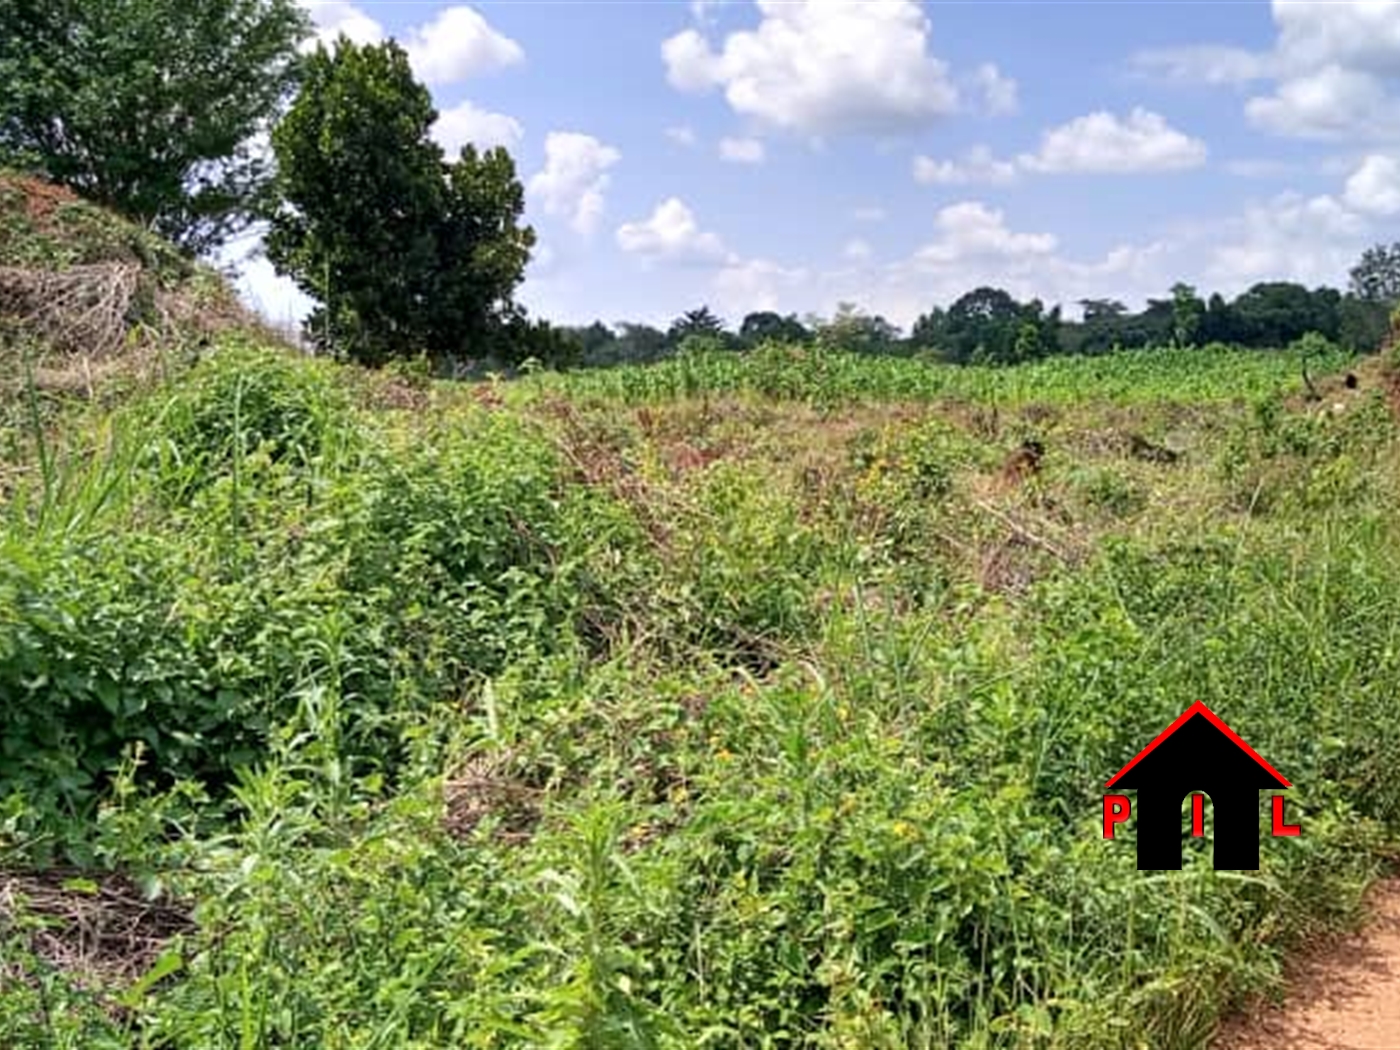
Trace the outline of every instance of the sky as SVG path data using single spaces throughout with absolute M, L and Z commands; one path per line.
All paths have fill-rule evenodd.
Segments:
M 470 5 L 417 0 L 303 0 L 325 41 L 342 32 L 359 42 L 397 38 L 440 110 L 433 135 L 452 153 L 465 142 L 507 146 L 515 159 L 538 244 L 517 298 L 533 315 L 560 324 L 637 321 L 663 326 L 684 311 L 706 304 L 734 327 L 751 310 L 829 316 L 846 301 L 906 328 L 921 314 L 985 283 L 1064 307 L 1069 318 L 1082 298 L 1116 298 L 1137 309 L 1181 280 L 1230 297 L 1262 279 L 1345 286 L 1347 272 L 1368 245 L 1400 240 L 1400 0 L 1310 2 L 981 0 L 487 0 Z M 276 323 L 296 322 L 309 305 L 245 240 L 225 251 L 247 299 Z

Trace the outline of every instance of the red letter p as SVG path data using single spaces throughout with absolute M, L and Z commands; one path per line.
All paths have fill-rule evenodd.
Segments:
M 1128 820 L 1130 815 L 1130 802 L 1127 796 L 1121 795 L 1105 795 L 1104 800 L 1104 815 L 1103 819 L 1104 837 L 1108 839 L 1114 838 L 1114 825 Z

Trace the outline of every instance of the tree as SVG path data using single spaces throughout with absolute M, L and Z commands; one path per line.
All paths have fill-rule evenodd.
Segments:
M 944 325 L 945 343 L 944 349 L 950 360 L 959 363 L 1008 361 L 1013 359 L 1023 316 L 1023 308 L 1010 294 L 1000 289 L 982 286 L 964 295 L 949 307 Z
M 214 248 L 252 220 L 271 173 L 266 159 L 253 143 L 266 131 L 295 87 L 299 45 L 311 31 L 308 16 L 295 0 L 0 0 L 0 163 L 30 169 L 165 236 L 191 255 Z
M 837 314 L 829 321 L 819 326 L 816 333 L 817 340 L 836 349 L 869 354 L 891 352 L 899 336 L 899 329 L 881 316 L 867 315 L 853 303 L 843 302 L 838 305 Z
M 1380 348 L 1388 333 L 1390 309 L 1385 303 L 1365 300 L 1348 293 L 1338 306 L 1338 341 L 1344 346 L 1358 353 L 1373 353 Z
M 535 334 L 546 350 L 556 342 L 530 331 L 521 308 L 510 299 L 527 266 L 535 232 L 519 223 L 525 196 L 510 155 L 500 147 L 480 154 L 469 144 L 451 164 L 428 134 L 437 117 L 427 90 L 413 78 L 405 51 L 395 41 L 360 47 L 342 36 L 332 52 L 320 46 L 307 60 L 304 85 L 290 111 L 272 132 L 278 165 L 278 203 L 266 242 L 269 260 L 320 304 L 307 324 L 314 343 L 368 365 L 423 352 L 440 359 L 520 356 Z
M 1285 347 L 1312 330 L 1333 340 L 1338 334 L 1338 308 L 1340 296 L 1335 290 L 1323 289 L 1311 293 L 1305 286 L 1291 282 L 1260 282 L 1238 297 L 1231 306 L 1238 341 L 1254 347 Z
M 1237 327 L 1232 310 L 1219 293 L 1213 293 L 1208 300 L 1205 312 L 1201 320 L 1199 329 L 1200 339 L 1207 344 L 1216 342 L 1228 344 L 1235 341 L 1237 336 Z
M 723 321 L 719 318 L 706 306 L 701 307 L 687 312 L 673 322 L 668 330 L 667 338 L 671 345 L 678 347 L 689 337 L 708 337 L 721 342 L 726 341 L 726 334 Z
M 617 359 L 616 355 L 618 340 L 617 334 L 608 326 L 599 321 L 594 321 L 591 325 L 584 327 L 573 327 L 565 330 L 578 342 L 582 362 L 591 365 L 613 364 Z
M 747 314 L 740 325 L 739 338 L 746 346 L 753 346 L 765 341 L 799 344 L 810 342 L 811 334 L 795 315 L 782 316 L 774 312 L 766 311 Z
M 1128 308 L 1122 302 L 1111 299 L 1084 299 L 1078 301 L 1078 305 L 1082 308 L 1084 324 L 1092 324 L 1115 320 L 1124 316 L 1128 312 Z
M 1206 305 L 1198 296 L 1194 287 L 1181 281 L 1172 286 L 1173 341 L 1177 347 L 1195 346 L 1200 330 L 1206 311 Z
M 666 356 L 670 348 L 666 334 L 660 330 L 649 325 L 621 322 L 616 326 L 619 332 L 616 351 L 618 360 L 625 362 L 653 362 Z
M 1353 296 L 1364 302 L 1380 303 L 1390 307 L 1400 300 L 1400 241 L 1389 245 L 1376 245 L 1364 251 L 1360 259 L 1350 272 L 1350 290 Z
M 909 343 L 917 350 L 930 350 L 938 348 L 941 344 L 945 334 L 947 319 L 946 311 L 936 305 L 929 312 L 918 317 L 910 330 Z

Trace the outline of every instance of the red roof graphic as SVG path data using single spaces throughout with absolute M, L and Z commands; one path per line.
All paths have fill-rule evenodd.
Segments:
M 1233 731 L 1213 712 L 1204 703 L 1197 701 L 1128 762 L 1105 786 L 1111 788 L 1114 784 L 1194 716 L 1200 714 L 1219 730 L 1237 747 L 1286 787 L 1291 787 L 1290 783 Z

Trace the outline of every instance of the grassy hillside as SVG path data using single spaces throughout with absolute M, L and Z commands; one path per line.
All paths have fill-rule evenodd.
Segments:
M 1348 390 L 1333 355 L 1317 402 L 1304 399 L 1295 353 L 1160 352 L 981 371 L 772 348 L 747 358 L 702 355 L 648 368 L 469 387 L 347 371 L 225 338 L 212 355 L 116 407 L 75 410 L 39 454 L 21 426 L 0 539 L 0 1045 L 41 1047 L 1202 1047 L 1220 1014 L 1276 981 L 1282 951 L 1354 916 L 1360 888 L 1392 852 L 1400 820 L 1400 746 L 1396 424 L 1377 362 Z M 1101 838 L 1102 782 L 1194 700 L 1204 700 L 1288 777 L 1301 838 L 1265 839 L 1262 871 L 1216 873 L 1196 843 L 1182 872 L 1137 873 L 1131 837 Z M 1044 447 L 1038 474 L 1003 467 L 1025 441 Z

